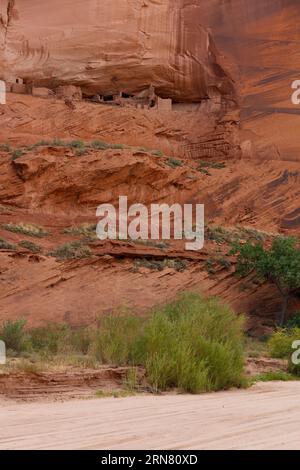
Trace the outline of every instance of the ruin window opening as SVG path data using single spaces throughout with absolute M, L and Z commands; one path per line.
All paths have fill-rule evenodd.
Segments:
M 106 102 L 114 101 L 114 96 L 112 95 L 105 95 L 104 97 L 103 95 L 103 100 Z
M 128 99 L 129 98 L 133 98 L 134 96 L 134 95 L 122 92 L 121 97 L 124 98 Z

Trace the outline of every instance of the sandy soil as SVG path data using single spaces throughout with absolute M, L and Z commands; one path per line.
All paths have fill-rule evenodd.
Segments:
M 51 403 L 17 404 L 7 401 L 0 402 L 0 449 L 195 449 L 300 449 L 299 429 L 300 413 L 300 382 L 290 382 L 284 383 L 275 382 L 271 383 L 260 383 L 248 390 L 224 392 L 197 396 L 184 395 L 152 396 L 137 396 L 120 399 L 106 399 L 71 401 L 63 403 Z

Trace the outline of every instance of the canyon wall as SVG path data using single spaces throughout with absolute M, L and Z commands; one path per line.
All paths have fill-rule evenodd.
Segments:
M 199 102 L 216 95 L 224 95 L 227 104 L 237 101 L 235 90 L 239 91 L 242 128 L 241 139 L 244 156 L 251 158 L 282 159 L 299 161 L 299 142 L 300 108 L 291 104 L 292 82 L 299 78 L 300 58 L 300 29 L 297 20 L 300 16 L 300 0 L 180 0 L 50 0 L 0 0 L 0 78 L 10 79 L 19 76 L 40 85 L 52 86 L 63 83 L 79 84 L 88 93 L 110 94 L 117 91 L 136 92 L 154 83 L 159 95 L 180 102 Z
M 134 92 L 153 84 L 160 96 L 172 98 L 177 101 L 198 101 L 207 97 L 211 90 L 219 89 L 222 94 L 231 93 L 232 84 L 219 63 L 216 50 L 209 32 L 201 24 L 200 5 L 198 1 L 192 3 L 188 0 L 50 0 L 1 0 L 0 13 L 0 57 L 1 75 L 8 79 L 18 76 L 39 84 L 50 85 L 66 82 L 81 85 L 87 91 L 108 94 L 118 91 Z
M 200 0 L 201 24 L 210 29 L 220 52 L 226 56 L 228 65 L 235 77 L 235 83 L 240 93 L 241 116 L 245 145 L 248 143 L 249 157 L 256 153 L 259 158 L 292 160 L 300 161 L 299 146 L 300 106 L 293 105 L 291 99 L 293 91 L 291 87 L 294 80 L 300 79 L 300 29 L 299 25 L 300 13 L 300 0 L 209 0 Z M 250 141 L 252 141 L 252 153 Z

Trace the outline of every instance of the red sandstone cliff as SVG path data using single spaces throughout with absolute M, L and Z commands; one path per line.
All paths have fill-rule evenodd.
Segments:
M 18 76 L 48 85 L 64 82 L 82 85 L 85 90 L 91 90 L 106 94 L 123 90 L 130 92 L 140 90 L 152 83 L 161 96 L 171 97 L 180 101 L 198 101 L 206 96 L 210 87 L 219 89 L 222 93 L 231 92 L 232 84 L 220 66 L 210 34 L 201 24 L 200 2 L 191 2 L 187 0 L 63 0 L 58 0 L 1 0 L 0 15 L 0 44 L 1 50 L 0 61 L 3 77 L 8 78 Z
M 0 78 L 10 79 L 19 76 L 38 85 L 53 87 L 62 83 L 80 85 L 86 93 L 138 92 L 153 83 L 159 96 L 173 98 L 173 109 L 168 111 L 120 107 L 81 101 L 73 109 L 54 97 L 46 99 L 9 93 L 6 106 L 0 108 L 0 142 L 23 148 L 25 155 L 13 161 L 10 150 L 0 149 L 0 236 L 15 249 L 0 248 L 0 305 L 3 318 L 27 318 L 30 324 L 38 324 L 46 320 L 68 321 L 75 324 L 91 322 L 100 314 L 126 304 L 140 311 L 174 296 L 179 290 L 194 289 L 220 296 L 237 310 L 250 314 L 250 327 L 271 326 L 278 304 L 275 292 L 267 285 L 258 285 L 253 281 L 242 283 L 233 276 L 233 267 L 220 266 L 214 257 L 225 256 L 217 241 L 209 242 L 206 251 L 191 257 L 179 246 L 173 244 L 166 250 L 123 243 L 102 245 L 92 242 L 90 259 L 57 262 L 48 252 L 80 238 L 66 233 L 67 227 L 95 221 L 95 207 L 104 202 L 116 202 L 119 192 L 146 204 L 156 201 L 205 202 L 207 223 L 232 229 L 238 225 L 276 233 L 300 234 L 299 194 L 299 110 L 291 102 L 291 82 L 300 77 L 299 30 L 300 6 L 297 0 L 119 0 L 34 1 L 30 0 L 0 0 Z M 89 150 L 79 157 L 73 148 L 48 145 L 29 147 L 41 139 L 57 139 L 101 140 L 126 146 L 103 151 Z M 33 238 L 6 230 L 3 224 L 36 223 L 49 231 L 48 236 L 37 240 L 41 251 L 34 255 L 19 244 Z M 145 258 L 154 260 L 173 259 L 187 260 L 185 271 L 179 272 L 171 266 L 159 271 L 148 266 L 137 270 L 134 261 Z M 207 170 L 198 165 L 203 161 L 218 165 Z M 173 169 L 169 157 L 181 159 L 180 165 Z M 213 259 L 215 274 L 206 268 Z

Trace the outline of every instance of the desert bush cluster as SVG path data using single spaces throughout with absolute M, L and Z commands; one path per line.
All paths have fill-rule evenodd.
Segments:
M 55 360 L 57 356 L 72 357 L 93 364 L 103 364 L 141 366 L 145 368 L 149 384 L 157 391 L 175 388 L 184 391 L 195 393 L 238 387 L 244 385 L 243 367 L 244 363 L 243 348 L 244 344 L 243 331 L 243 317 L 235 315 L 227 306 L 223 306 L 214 298 L 204 299 L 197 294 L 186 293 L 173 302 L 155 310 L 142 317 L 126 313 L 111 314 L 100 319 L 97 327 L 85 327 L 74 329 L 67 325 L 49 324 L 44 327 L 27 329 L 23 320 L 5 322 L 0 329 L 0 338 L 5 342 L 10 354 L 28 356 L 37 355 L 41 358 Z

